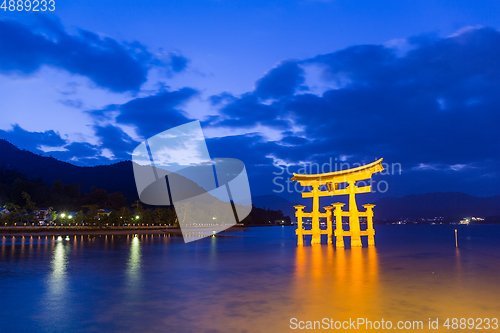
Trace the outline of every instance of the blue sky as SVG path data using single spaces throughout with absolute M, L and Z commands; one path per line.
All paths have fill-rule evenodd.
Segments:
M 402 195 L 440 191 L 459 191 L 480 196 L 499 194 L 499 142 L 500 34 L 499 30 L 500 2 L 444 1 L 127 1 L 87 1 L 57 2 L 53 13 L 0 12 L 0 110 L 0 136 L 22 148 L 80 165 L 107 164 L 129 159 L 131 151 L 142 139 L 191 120 L 200 119 L 212 157 L 234 157 L 246 162 L 253 194 L 272 193 L 280 188 L 272 181 L 279 170 L 273 164 L 287 165 L 295 173 L 303 164 L 335 161 L 349 163 L 368 163 L 383 156 L 388 163 L 401 163 L 402 174 L 377 176 L 389 184 L 388 191 L 377 195 Z M 294 199 L 296 194 L 280 193 Z

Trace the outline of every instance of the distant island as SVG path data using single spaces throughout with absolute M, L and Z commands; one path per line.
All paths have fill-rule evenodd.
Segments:
M 500 224 L 500 195 L 482 198 L 474 197 L 464 193 L 458 192 L 440 192 L 438 193 L 432 193 L 412 195 L 399 198 L 389 197 L 379 199 L 374 202 L 375 206 L 374 210 L 375 214 L 375 218 L 374 223 L 379 224 L 460 224 Z M 307 201 L 293 202 L 276 195 L 264 195 L 251 198 L 256 206 L 264 206 L 273 209 L 280 209 L 285 214 L 294 216 L 294 205 L 303 204 Z

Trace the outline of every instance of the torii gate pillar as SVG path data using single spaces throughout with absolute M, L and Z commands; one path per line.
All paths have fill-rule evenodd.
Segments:
M 356 202 L 355 198 L 356 190 L 355 181 L 350 181 L 348 186 L 349 194 L 349 226 L 351 233 L 351 247 L 362 247 L 361 238 L 361 234 L 359 217 L 359 213 Z

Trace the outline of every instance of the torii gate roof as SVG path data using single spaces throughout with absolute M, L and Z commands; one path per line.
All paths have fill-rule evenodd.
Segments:
M 310 184 L 315 183 L 319 183 L 320 185 L 332 182 L 335 183 L 340 183 L 350 181 L 355 181 L 369 179 L 373 173 L 381 172 L 384 169 L 381 163 L 384 158 L 380 158 L 380 159 L 374 162 L 358 167 L 350 169 L 327 173 L 317 174 L 295 174 L 290 180 L 298 181 L 302 185 L 308 186 Z

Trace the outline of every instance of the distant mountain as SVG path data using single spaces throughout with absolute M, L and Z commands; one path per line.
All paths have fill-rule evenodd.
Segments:
M 80 183 L 83 192 L 89 192 L 92 185 L 105 190 L 109 193 L 120 191 L 130 203 L 138 199 L 138 195 L 136 187 L 133 169 L 133 165 L 131 161 L 123 161 L 115 164 L 90 167 L 86 167 L 76 166 L 69 163 L 60 161 L 52 157 L 48 157 L 35 154 L 26 150 L 21 150 L 7 141 L 0 139 L 0 167 L 4 167 L 8 169 L 15 170 L 25 175 L 29 179 L 41 179 L 46 184 L 51 185 L 54 181 L 59 179 L 65 184 Z M 175 179 L 170 179 L 171 183 L 174 181 L 181 182 L 182 186 L 177 186 L 175 194 L 175 199 L 180 200 L 207 192 L 196 183 L 178 175 Z M 205 196 L 197 199 L 204 200 L 208 203 L 216 199 L 215 197 Z M 158 188 L 156 191 L 150 192 L 157 196 Z M 159 202 L 166 202 L 160 198 Z
M 490 216 L 500 216 L 500 195 L 483 198 L 475 197 L 459 192 L 440 192 L 436 193 L 432 193 L 406 196 L 401 198 L 388 197 L 380 199 L 375 202 L 376 206 L 374 209 L 375 214 L 378 219 L 433 217 L 441 216 L 447 218 L 461 218 L 467 216 L 477 216 L 481 217 Z
M 25 150 L 21 150 L 7 141 L 0 139 L 0 165 L 10 169 L 14 169 L 24 174 L 31 179 L 37 179 L 42 178 L 43 182 L 47 184 L 52 184 L 55 180 L 59 179 L 66 184 L 82 182 L 82 191 L 89 191 L 91 186 L 105 189 L 109 193 L 120 191 L 131 200 L 136 200 L 138 197 L 133 172 L 132 162 L 128 161 L 120 162 L 115 164 L 90 167 L 82 167 L 73 165 L 69 163 L 60 161 L 52 157 L 41 156 Z

